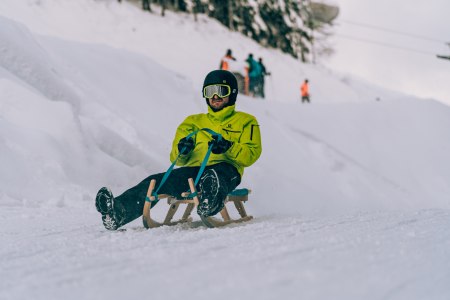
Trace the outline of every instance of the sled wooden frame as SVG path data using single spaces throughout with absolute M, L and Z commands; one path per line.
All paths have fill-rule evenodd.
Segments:
M 180 198 L 165 194 L 158 195 L 158 199 L 162 199 L 167 198 L 170 206 L 166 216 L 162 223 L 153 220 L 150 215 L 151 207 L 151 201 L 145 201 L 143 212 L 143 224 L 145 228 L 155 228 L 166 225 L 170 226 L 192 221 L 190 215 L 192 211 L 199 203 L 193 178 L 189 178 L 188 181 L 191 193 L 187 192 L 182 194 Z M 227 196 L 224 207 L 220 212 L 223 220 L 212 217 L 201 217 L 202 222 L 209 228 L 221 227 L 229 224 L 245 222 L 251 220 L 253 216 L 248 216 L 244 207 L 244 202 L 248 201 L 248 195 L 252 192 L 246 188 L 244 193 L 233 193 L 237 191 L 243 191 L 244 189 L 234 191 Z M 231 219 L 226 206 L 227 202 L 233 202 L 241 218 L 237 219 Z M 177 211 L 180 204 L 188 204 L 181 219 L 177 221 L 171 221 Z M 153 202 L 155 198 L 152 194 L 156 184 L 156 180 L 152 179 L 147 192 L 147 197 Z M 186 198 L 192 193 L 196 195 L 192 198 Z

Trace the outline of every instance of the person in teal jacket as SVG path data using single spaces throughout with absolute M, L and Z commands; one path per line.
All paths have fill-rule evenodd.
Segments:
M 261 83 L 262 69 L 261 65 L 253 58 L 253 54 L 251 52 L 246 60 L 246 61 L 248 65 L 249 87 L 249 95 L 254 96 L 258 95 Z
M 170 159 L 173 163 L 178 156 L 176 163 L 180 167 L 173 170 L 164 184 L 160 187 L 159 194 L 166 194 L 177 196 L 189 190 L 188 178 L 196 178 L 203 160 L 211 144 L 212 151 L 206 167 L 196 187 L 199 192 L 199 204 L 196 212 L 202 217 L 213 216 L 222 210 L 226 196 L 238 186 L 244 173 L 244 168 L 254 164 L 260 156 L 262 151 L 261 138 L 259 125 L 255 117 L 247 113 L 236 111 L 235 107 L 238 91 L 237 80 L 231 72 L 224 70 L 216 70 L 208 73 L 203 83 L 202 94 L 208 106 L 208 112 L 189 116 L 178 126 L 173 142 Z M 165 173 L 158 173 L 148 177 L 116 198 L 107 187 L 101 188 L 97 194 L 95 203 L 97 210 L 101 213 L 104 226 L 109 230 L 115 230 L 141 216 L 149 184 L 152 179 L 159 183 Z M 221 135 L 221 139 L 216 136 L 200 129 L 208 128 Z M 152 207 L 157 203 L 152 202 Z

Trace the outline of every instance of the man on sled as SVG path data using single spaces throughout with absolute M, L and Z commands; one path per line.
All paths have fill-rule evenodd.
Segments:
M 235 104 L 238 92 L 237 81 L 233 74 L 224 70 L 216 70 L 209 73 L 204 80 L 202 92 L 208 106 L 208 113 L 188 116 L 178 127 L 174 139 L 170 159 L 173 163 L 181 167 L 162 173 L 151 175 L 135 186 L 127 190 L 118 197 L 114 197 L 109 189 L 105 187 L 101 188 L 97 194 L 95 203 L 97 210 L 101 213 L 104 226 L 109 230 L 115 230 L 141 216 L 146 201 L 150 202 L 152 208 L 158 201 L 157 193 L 180 198 L 183 192 L 195 189 L 198 194 L 197 212 L 203 221 L 221 211 L 229 194 L 240 184 L 244 169 L 252 164 L 260 157 L 262 150 L 260 132 L 257 120 L 251 114 L 235 111 Z M 149 185 L 153 179 L 159 186 L 151 201 L 148 195 Z M 194 187 L 190 187 L 188 179 L 197 177 Z

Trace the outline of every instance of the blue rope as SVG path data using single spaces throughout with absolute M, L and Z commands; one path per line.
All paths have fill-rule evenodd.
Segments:
M 157 189 L 150 194 L 156 199 L 152 200 L 147 196 L 145 200 L 147 202 L 155 202 L 159 201 L 158 197 L 158 193 L 160 189 L 167 180 L 175 166 L 177 161 L 186 148 L 185 146 L 179 153 L 174 161 L 168 169 L 164 175 Z M 201 165 L 194 184 L 196 187 L 205 169 L 211 153 L 213 145 L 210 145 Z M 186 137 L 187 139 L 197 134 L 201 131 L 205 131 L 213 136 L 217 136 L 217 140 L 221 142 L 222 135 L 208 128 L 202 128 L 191 133 Z M 197 191 L 187 196 L 189 197 L 193 197 L 197 195 Z
M 210 153 L 211 155 L 213 145 L 211 144 L 209 147 L 204 159 L 202 162 L 201 166 L 196 178 L 195 182 L 195 186 L 197 185 L 203 173 L 210 156 Z M 211 136 L 217 136 L 217 140 L 220 141 L 221 141 L 222 137 L 221 135 L 208 128 L 204 128 L 200 130 L 202 130 L 207 132 L 211 134 Z

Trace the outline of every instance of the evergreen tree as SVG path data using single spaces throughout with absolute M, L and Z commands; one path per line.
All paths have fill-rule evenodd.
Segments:
M 263 46 L 277 48 L 295 57 L 299 57 L 303 62 L 314 60 L 316 53 L 320 55 L 330 53 L 331 49 L 326 43 L 326 39 L 330 34 L 329 30 L 332 25 L 332 20 L 338 15 L 338 8 L 319 3 L 315 3 L 307 0 L 189 0 L 160 0 L 163 10 L 166 8 L 172 10 L 193 13 L 195 20 L 198 13 L 204 13 L 211 17 L 216 19 L 231 30 L 237 31 L 255 40 Z

